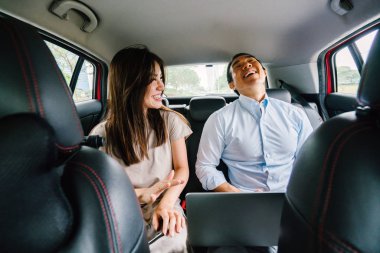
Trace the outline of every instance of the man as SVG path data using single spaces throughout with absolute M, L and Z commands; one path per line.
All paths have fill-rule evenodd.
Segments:
M 205 124 L 202 135 L 197 156 L 196 173 L 204 189 L 209 190 L 227 192 L 261 192 L 265 191 L 278 192 L 285 192 L 292 169 L 293 162 L 301 146 L 312 131 L 312 127 L 305 113 L 300 109 L 290 104 L 267 96 L 265 83 L 267 74 L 266 70 L 258 59 L 251 54 L 239 53 L 232 58 L 227 69 L 227 78 L 230 88 L 240 95 L 238 99 L 211 115 Z M 215 169 L 221 158 L 228 167 L 229 183 L 225 178 L 222 172 Z

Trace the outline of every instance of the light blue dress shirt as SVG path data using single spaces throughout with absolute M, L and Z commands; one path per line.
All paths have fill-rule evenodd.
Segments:
M 212 190 L 226 181 L 222 172 L 217 170 L 216 167 L 222 158 L 228 168 L 228 174 L 231 184 L 244 192 L 250 192 L 259 190 L 277 192 L 285 192 L 292 169 L 293 162 L 300 148 L 313 129 L 305 113 L 300 108 L 279 100 L 267 97 L 260 103 L 253 99 L 241 95 L 238 99 L 212 114 L 205 123 L 197 155 L 196 173 L 204 189 Z

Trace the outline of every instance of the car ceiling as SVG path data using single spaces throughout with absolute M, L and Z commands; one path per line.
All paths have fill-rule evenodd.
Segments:
M 81 31 L 82 20 L 79 14 L 73 11 L 68 12 L 68 20 L 63 20 L 49 12 L 52 0 L 0 0 L 0 9 L 5 13 L 26 20 L 40 28 L 69 41 L 108 62 L 118 50 L 129 45 L 139 43 L 146 45 L 163 58 L 168 65 L 200 63 L 226 62 L 234 54 L 240 52 L 248 52 L 255 55 L 266 63 L 275 66 L 286 66 L 316 62 L 319 53 L 328 46 L 362 26 L 380 17 L 380 0 L 351 0 L 354 8 L 344 16 L 340 16 L 330 9 L 330 0 L 235 0 L 231 1 L 223 0 L 186 1 L 180 0 L 89 0 L 81 1 L 95 12 L 99 20 L 99 26 L 91 33 Z

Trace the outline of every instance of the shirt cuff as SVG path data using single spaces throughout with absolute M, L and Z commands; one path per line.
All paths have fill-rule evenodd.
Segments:
M 223 172 L 219 171 L 217 171 L 217 173 L 206 180 L 206 185 L 203 185 L 203 187 L 207 190 L 213 190 L 219 186 L 227 181 L 224 176 Z

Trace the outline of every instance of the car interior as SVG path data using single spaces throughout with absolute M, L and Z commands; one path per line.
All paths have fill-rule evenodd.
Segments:
M 131 181 L 117 161 L 97 149 L 104 144 L 104 139 L 88 135 L 92 128 L 104 119 L 107 112 L 108 89 L 107 84 L 109 65 L 115 53 L 129 45 L 144 44 L 164 59 L 166 79 L 163 104 L 187 118 L 193 132 L 186 141 L 189 170 L 189 179 L 180 197 L 185 213 L 187 193 L 206 193 L 194 172 L 198 148 L 204 125 L 210 115 L 237 99 L 238 95 L 229 89 L 226 78 L 227 62 L 238 52 L 252 53 L 260 60 L 267 71 L 266 88 L 267 95 L 294 105 L 306 114 L 314 130 L 302 147 L 295 161 L 281 212 L 274 212 L 279 224 L 278 253 L 303 252 L 380 252 L 380 172 L 380 84 L 380 2 L 376 0 L 235 1 L 217 0 L 187 2 L 166 0 L 149 1 L 49 0 L 0 0 L 0 7 L 0 87 L 0 169 L 0 252 L 149 252 L 149 245 L 141 212 Z M 209 234 L 197 237 L 203 244 L 193 244 L 189 237 L 189 252 L 207 252 L 208 246 L 248 246 L 240 240 L 232 240 L 228 233 L 220 245 L 214 245 Z M 228 180 L 228 167 L 221 160 L 218 167 Z M 269 246 L 255 237 L 251 240 L 259 246 Z M 217 228 L 207 227 L 207 232 L 220 233 Z M 218 213 L 221 221 L 229 217 Z M 265 224 L 261 224 L 259 230 L 265 230 Z

